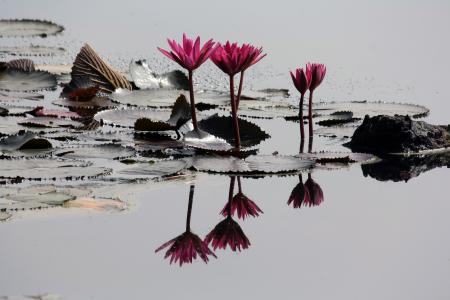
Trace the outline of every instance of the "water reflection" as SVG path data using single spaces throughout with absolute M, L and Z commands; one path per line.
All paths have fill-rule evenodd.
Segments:
M 236 212 L 239 219 L 244 219 L 249 216 L 258 217 L 260 213 L 264 212 L 249 198 L 242 192 L 242 188 L 241 177 L 237 175 L 238 189 L 238 193 L 229 200 L 221 212 L 224 217 L 231 215 L 232 217 Z M 230 187 L 231 189 L 231 182 Z
M 324 201 L 324 197 L 322 189 L 319 184 L 312 179 L 311 173 L 308 173 L 308 178 L 304 184 L 303 181 L 302 174 L 299 174 L 299 182 L 294 188 L 291 193 L 287 203 L 288 205 L 292 204 L 293 208 L 301 208 L 302 205 L 310 207 L 320 205 Z
M 195 185 L 191 185 L 190 188 L 185 232 L 171 240 L 165 243 L 155 250 L 156 253 L 167 247 L 169 247 L 164 257 L 165 259 L 170 257 L 170 264 L 179 262 L 180 267 L 185 263 L 190 263 L 197 258 L 197 254 L 206 264 L 209 260 L 209 256 L 217 257 L 209 248 L 207 243 L 202 240 L 199 236 L 191 232 L 190 224 L 191 218 L 193 200 Z
M 250 245 L 250 241 L 246 236 L 238 223 L 232 218 L 233 212 L 233 196 L 236 178 L 234 176 L 230 178 L 230 184 L 229 189 L 228 202 L 224 209 L 226 213 L 222 212 L 223 215 L 226 215 L 224 220 L 218 223 L 210 233 L 205 237 L 205 241 L 207 244 L 211 244 L 214 250 L 218 249 L 226 249 L 228 245 L 233 252 L 243 249 L 247 249 Z M 249 200 L 254 204 L 251 200 L 247 198 Z
M 446 152 L 444 153 L 440 153 L 424 155 L 402 156 L 388 157 L 379 162 L 372 164 L 364 164 L 361 166 L 363 174 L 365 177 L 369 176 L 379 181 L 392 181 L 396 182 L 403 181 L 407 182 L 412 178 L 416 177 L 427 171 L 441 167 L 450 167 L 450 152 Z

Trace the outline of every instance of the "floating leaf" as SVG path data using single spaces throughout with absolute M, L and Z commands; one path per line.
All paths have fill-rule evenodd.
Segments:
M 150 69 L 146 60 L 140 60 L 136 61 L 132 60 L 129 68 L 131 77 L 134 83 L 138 88 L 143 89 L 168 88 L 175 89 L 188 90 L 189 86 L 188 79 L 186 75 L 181 71 L 177 70 L 166 73 L 159 75 L 152 71 Z
M 55 152 L 54 156 L 73 159 L 82 159 L 82 160 L 95 158 L 106 159 L 112 159 L 114 160 L 132 157 L 135 156 L 135 150 L 130 147 L 125 147 L 120 145 L 114 144 L 106 144 L 102 145 L 83 146 L 71 148 L 67 148 L 61 149 Z
M 326 127 L 340 125 L 348 123 L 353 123 L 353 122 L 361 120 L 360 118 L 354 118 L 353 116 L 353 112 L 349 111 L 338 111 L 330 114 L 326 119 L 317 121 L 317 124 L 323 126 L 328 126 Z
M 7 54 L 13 56 L 53 56 L 62 55 L 66 53 L 66 49 L 59 47 L 55 47 L 36 45 L 31 45 L 29 46 L 22 46 L 12 47 L 4 46 L 0 46 L 0 53 Z
M 27 127 L 46 128 L 79 128 L 83 126 L 83 124 L 77 121 L 72 120 L 68 119 L 64 119 L 49 117 L 34 117 L 32 118 L 28 118 L 17 123 L 19 124 L 19 125 Z
M 358 118 L 362 118 L 366 115 L 372 116 L 379 115 L 387 115 L 391 116 L 398 115 L 409 115 L 416 118 L 425 116 L 429 113 L 429 109 L 423 106 L 419 105 L 402 103 L 386 102 L 381 101 L 377 102 L 361 101 L 353 101 L 349 102 L 320 102 L 312 104 L 314 112 L 322 115 L 326 114 L 330 115 L 337 112 L 348 111 L 353 113 L 353 117 Z
M 110 93 L 119 88 L 131 90 L 132 89 L 131 85 L 125 77 L 117 71 L 113 69 L 103 61 L 93 49 L 86 43 L 81 49 L 74 62 L 71 75 L 73 81 L 74 80 L 85 79 L 90 81 L 95 85 L 99 87 L 101 92 Z
M 155 177 L 168 176 L 176 174 L 186 169 L 187 165 L 186 161 L 182 160 L 164 160 L 162 161 L 151 162 L 143 163 L 138 163 L 129 168 L 124 169 L 118 172 L 121 174 L 137 176 L 143 176 L 141 175 Z
M 224 152 L 232 151 L 235 147 L 229 144 L 226 140 L 219 138 L 204 131 L 200 130 L 196 131 L 194 130 L 185 134 L 183 141 L 186 146 L 192 147 L 197 149 L 213 151 Z
M 87 101 L 79 101 L 63 98 L 58 99 L 52 102 L 52 104 L 59 106 L 72 108 L 85 109 L 109 108 L 112 108 L 118 106 L 109 99 L 105 97 L 95 97 Z
M 145 118 L 150 119 L 156 121 L 167 121 L 170 117 L 170 111 L 166 110 L 155 110 L 140 108 L 121 108 L 117 109 L 114 109 L 102 111 L 98 113 L 94 116 L 94 119 L 105 124 L 115 126 L 133 128 L 136 121 L 141 118 Z
M 303 159 L 292 156 L 280 156 L 258 155 L 254 155 L 244 159 L 233 157 L 196 156 L 192 160 L 192 164 L 193 168 L 199 171 L 203 171 L 217 173 L 248 174 L 252 174 L 256 175 L 261 174 L 277 174 L 290 173 L 308 170 L 314 166 L 314 161 L 309 159 Z
M 52 148 L 52 144 L 48 140 L 41 138 L 37 137 L 37 135 L 33 133 L 29 132 L 22 132 L 15 135 L 10 136 L 0 139 L 0 151 L 26 150 L 27 149 L 47 149 Z
M 0 160 L 0 178 L 19 179 L 17 178 L 33 180 L 54 179 L 68 180 L 87 179 L 109 174 L 112 170 L 105 168 L 97 167 L 93 167 L 86 163 L 82 162 L 57 159 L 40 159 L 34 158 L 32 159 L 8 160 Z
M 21 19 L 22 20 L 14 19 L 4 19 L 0 21 L 0 37 L 31 37 L 35 36 L 46 37 L 51 35 L 55 35 L 63 31 L 64 27 L 56 24 L 52 22 L 43 20 Z
M 36 93 L 21 92 L 1 91 L 0 92 L 0 101 L 3 102 L 7 103 L 14 102 L 18 102 L 23 106 L 28 106 L 30 102 L 31 104 L 32 105 L 36 104 L 32 102 L 39 101 L 43 99 L 44 99 L 44 95 Z
M 26 72 L 15 70 L 7 70 L 0 73 L 0 90 L 22 92 L 32 92 L 44 90 L 51 90 L 56 88 L 57 83 L 55 75 L 42 71 Z
M 199 128 L 213 135 L 226 140 L 230 144 L 234 145 L 234 133 L 232 129 L 233 127 L 233 122 L 231 116 L 218 116 L 217 114 L 203 119 L 199 122 Z M 241 143 L 241 147 L 251 147 L 257 145 L 262 141 L 270 137 L 267 133 L 263 131 L 260 127 L 255 124 L 243 119 L 238 119 L 240 131 Z
M 300 158 L 307 159 L 315 160 L 318 164 L 339 164 L 360 163 L 365 163 L 372 162 L 377 159 L 374 155 L 366 153 L 348 152 L 315 152 L 313 153 L 302 153 L 298 155 Z
M 42 107 L 38 107 L 28 113 L 30 114 L 37 117 L 45 117 L 64 118 L 79 119 L 83 118 L 77 113 L 66 110 L 54 109 L 49 109 Z

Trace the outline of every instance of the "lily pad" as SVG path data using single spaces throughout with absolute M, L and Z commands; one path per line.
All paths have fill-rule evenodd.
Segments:
M 108 108 L 112 108 L 118 106 L 109 99 L 105 97 L 95 97 L 87 101 L 80 101 L 63 98 L 58 99 L 52 102 L 52 104 L 59 106 L 73 108 L 87 109 Z
M 214 115 L 203 119 L 199 121 L 199 128 L 213 135 L 226 140 L 230 144 L 234 145 L 234 134 L 232 129 L 233 125 L 232 116 L 219 116 L 216 114 Z M 257 125 L 251 122 L 242 119 L 238 119 L 240 131 L 241 143 L 241 147 L 251 147 L 257 145 L 264 140 L 271 137 Z
M 156 110 L 141 108 L 120 108 L 118 109 L 114 109 L 102 111 L 98 113 L 94 116 L 94 119 L 105 124 L 115 126 L 129 128 L 134 128 L 135 123 L 138 119 L 145 118 L 155 121 L 162 121 L 164 122 L 170 118 L 171 111 L 167 110 Z
M 79 128 L 83 126 L 83 123 L 69 119 L 65 119 L 49 117 L 34 117 L 30 118 L 26 118 L 26 119 L 19 122 L 18 123 L 19 125 L 27 127 L 44 128 Z
M 23 132 L 12 136 L 8 136 L 0 140 L 0 151 L 26 150 L 27 149 L 47 149 L 52 148 L 52 144 L 47 140 L 39 137 L 35 134 L 30 132 Z
M 182 160 L 164 160 L 162 161 L 151 162 L 143 163 L 138 163 L 129 168 L 124 169 L 118 172 L 121 174 L 137 176 L 148 176 L 155 177 L 168 176 L 176 174 L 186 169 L 188 165 L 186 161 Z
M 225 140 L 221 138 L 217 137 L 206 132 L 201 130 L 197 131 L 191 131 L 185 134 L 183 141 L 186 146 L 192 147 L 196 149 L 212 151 L 223 152 L 228 152 L 234 150 L 234 147 Z
M 159 75 L 152 71 L 148 65 L 147 60 L 132 60 L 129 69 L 131 77 L 134 83 L 138 88 L 143 89 L 168 88 L 184 90 L 188 90 L 189 84 L 187 76 L 181 71 L 177 70 L 166 73 Z
M 114 144 L 106 144 L 102 145 L 98 145 L 82 146 L 74 148 L 67 148 L 61 149 L 55 152 L 54 156 L 73 159 L 82 159 L 82 160 L 95 158 L 106 159 L 111 159 L 115 160 L 127 158 L 135 156 L 135 150 L 130 147 L 125 147 L 120 145 Z
M 23 105 L 28 106 L 28 103 L 32 103 L 32 105 L 37 101 L 44 99 L 44 95 L 36 93 L 21 92 L 1 91 L 0 92 L 0 101 L 6 103 L 15 102 L 19 102 L 23 107 Z M 34 103 L 32 102 L 30 101 L 34 101 Z
M 313 153 L 304 153 L 297 155 L 301 158 L 315 160 L 319 164 L 340 164 L 361 163 L 366 163 L 375 161 L 377 159 L 374 155 L 366 153 L 350 152 L 317 152 Z
M 78 113 L 69 111 L 68 110 L 54 109 L 48 109 L 40 106 L 36 108 L 29 112 L 29 114 L 30 114 L 37 117 L 44 117 L 63 118 L 80 119 L 82 118 Z
M 43 20 L 21 19 L 4 19 L 0 21 L 0 37 L 31 37 L 35 36 L 46 37 L 51 35 L 55 35 L 63 31 L 64 27 L 56 24 L 52 22 Z
M 338 112 L 334 112 L 327 117 L 326 119 L 320 120 L 316 122 L 318 125 L 330 127 L 328 126 L 335 126 L 344 124 L 351 123 L 361 120 L 361 118 L 354 118 L 353 116 L 353 112 L 349 111 L 336 111 Z
M 26 72 L 14 70 L 7 70 L 0 73 L 0 90 L 22 92 L 32 92 L 46 90 L 52 90 L 56 88 L 57 83 L 55 75 L 42 71 Z
M 31 45 L 29 46 L 22 46 L 12 47 L 4 46 L 0 46 L 0 53 L 7 54 L 13 56 L 53 56 L 62 55 L 66 53 L 66 49 L 59 47 L 55 47 L 36 45 Z
M 429 113 L 429 109 L 420 105 L 403 103 L 387 102 L 380 101 L 376 102 L 362 101 L 352 101 L 348 102 L 320 102 L 313 104 L 313 108 L 314 112 L 323 115 L 327 114 L 328 115 L 336 114 L 336 112 L 348 111 L 353 113 L 353 117 L 358 118 L 364 118 L 365 115 L 373 116 L 378 115 L 387 115 L 391 116 L 398 115 L 408 115 L 415 118 L 424 117 Z
M 192 167 L 199 171 L 211 172 L 215 173 L 238 174 L 260 175 L 267 174 L 278 174 L 293 173 L 303 171 L 310 169 L 314 166 L 314 161 L 309 159 L 303 159 L 292 156 L 254 155 L 244 159 L 233 157 L 196 156 L 192 160 Z
M 54 180 L 58 179 L 63 180 L 73 180 L 93 178 L 109 174 L 112 170 L 105 168 L 97 167 L 93 167 L 89 164 L 83 162 L 57 159 L 34 159 L 28 159 L 0 160 L 0 178 L 19 179 L 17 178 L 32 180 Z

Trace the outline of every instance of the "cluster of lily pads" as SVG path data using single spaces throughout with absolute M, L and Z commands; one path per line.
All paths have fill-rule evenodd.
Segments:
M 64 48 L 42 45 L 0 46 L 0 96 L 0 183 L 6 187 L 0 194 L 0 220 L 5 219 L 15 210 L 60 206 L 74 207 L 75 203 L 91 207 L 96 200 L 123 209 L 122 202 L 114 198 L 119 186 L 151 181 L 158 182 L 201 172 L 231 175 L 229 202 L 222 212 L 225 219 L 202 240 L 190 232 L 189 221 L 185 233 L 163 245 L 159 250 L 169 247 L 166 257 L 179 264 L 190 262 L 198 255 L 207 262 L 207 256 L 215 254 L 208 248 L 209 242 L 214 249 L 230 247 L 233 251 L 248 248 L 250 242 L 235 221 L 229 218 L 236 212 L 238 217 L 255 216 L 263 212 L 241 192 L 240 176 L 299 175 L 299 183 L 291 193 L 288 204 L 296 208 L 319 205 L 323 200 L 322 190 L 311 177 L 311 170 L 318 168 L 326 169 L 373 161 L 374 155 L 346 151 L 339 148 L 339 152 L 313 151 L 311 141 L 308 153 L 303 153 L 304 131 L 304 96 L 309 89 L 308 118 L 310 138 L 313 134 L 313 123 L 317 124 L 314 134 L 339 146 L 349 140 L 365 115 L 400 114 L 422 117 L 429 112 L 423 106 L 378 101 L 312 102 L 313 92 L 322 82 L 326 69 L 321 64 L 310 64 L 292 74 L 294 85 L 301 94 L 300 101 L 291 99 L 288 89 L 243 90 L 244 73 L 264 57 L 262 48 L 234 43 L 216 44 L 211 40 L 201 46 L 199 38 L 192 40 L 184 36 L 181 45 L 169 39 L 171 51 L 159 50 L 187 70 L 187 75 L 179 69 L 157 74 L 145 60 L 131 60 L 128 72 L 121 72 L 111 67 L 87 44 L 82 47 L 71 66 L 52 64 L 50 60 L 64 52 Z M 294 155 L 258 154 L 262 141 L 271 143 L 270 128 L 260 128 L 259 120 L 283 119 L 300 124 L 301 153 L 293 150 Z M 32 20 L 0 20 L 0 37 L 33 37 L 37 39 L 60 34 L 64 28 L 51 22 Z M 193 72 L 209 58 L 228 76 L 230 82 L 229 91 L 194 88 Z M 43 64 L 35 64 L 35 57 L 49 59 Z M 235 180 L 238 180 L 239 193 L 233 197 Z M 235 78 L 239 73 L 239 82 L 235 96 Z M 303 183 L 302 173 L 308 173 L 308 179 Z M 90 193 L 78 192 L 80 187 Z

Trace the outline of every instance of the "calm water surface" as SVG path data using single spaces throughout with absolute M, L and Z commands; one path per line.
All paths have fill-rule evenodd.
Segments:
M 66 299 L 174 299 L 178 297 L 206 299 L 450 299 L 450 203 L 446 188 L 450 174 L 448 168 L 437 168 L 405 182 L 382 182 L 363 175 L 361 167 L 356 165 L 345 169 L 316 171 L 311 175 L 322 188 L 325 200 L 320 206 L 294 209 L 286 203 L 298 180 L 297 176 L 242 179 L 243 191 L 265 212 L 260 217 L 238 221 L 251 243 L 250 248 L 239 253 L 221 250 L 207 265 L 200 261 L 181 267 L 169 264 L 162 253 L 155 254 L 154 249 L 184 231 L 190 183 L 195 183 L 191 228 L 202 238 L 222 219 L 219 213 L 227 201 L 230 178 L 226 176 L 196 174 L 192 179 L 164 184 L 147 184 L 132 190 L 130 211 L 119 214 L 102 214 L 58 209 L 24 214 L 9 222 L 0 224 L 0 295 L 24 295 L 50 292 L 62 295 Z M 43 62 L 71 63 L 82 44 L 88 42 L 114 65 L 125 71 L 131 58 L 147 58 L 156 71 L 176 67 L 160 57 L 155 47 L 165 44 L 165 37 L 179 38 L 183 31 L 219 40 L 232 39 L 263 45 L 269 56 L 249 73 L 249 87 L 291 87 L 288 70 L 312 60 L 326 63 L 330 73 L 316 94 L 321 100 L 383 100 L 423 104 L 432 110 L 427 120 L 433 123 L 449 124 L 450 95 L 448 81 L 450 43 L 446 37 L 450 26 L 450 3 L 446 1 L 347 1 L 340 2 L 278 1 L 267 4 L 251 1 L 214 2 L 210 1 L 170 2 L 129 1 L 117 3 L 98 1 L 34 1 L 0 0 L 0 18 L 45 18 L 64 25 L 66 29 L 62 36 L 45 39 L 1 39 L 5 45 L 50 44 L 68 48 L 68 54 L 57 59 L 37 58 Z M 257 122 L 274 137 L 261 145 L 261 153 L 294 154 L 298 148 L 296 124 L 275 120 Z M 226 81 L 210 64 L 199 70 L 199 85 L 226 87 Z M 341 147 L 319 142 L 315 150 Z

